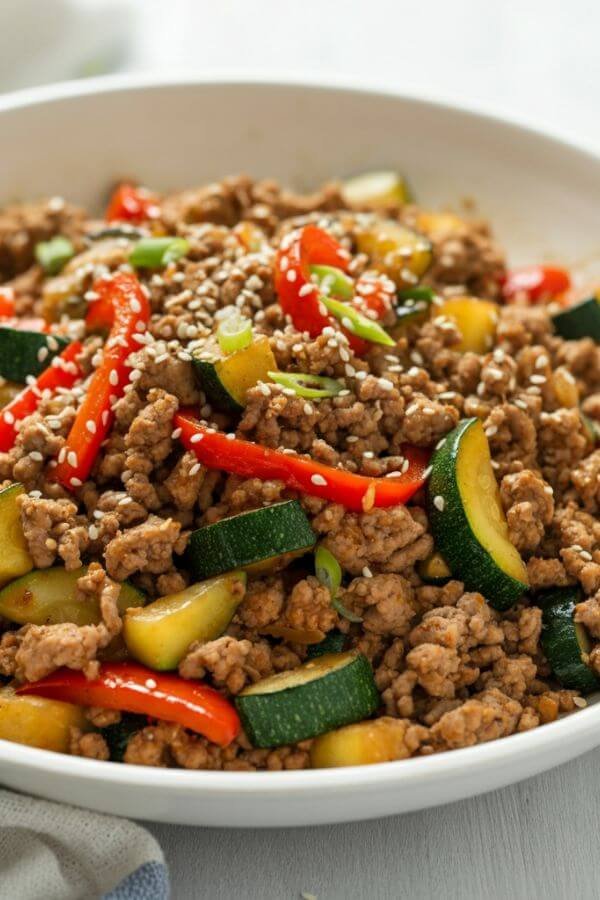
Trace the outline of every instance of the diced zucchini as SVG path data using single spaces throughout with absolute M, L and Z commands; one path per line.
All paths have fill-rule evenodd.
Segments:
M 349 725 L 339 729 L 317 737 L 311 747 L 311 764 L 313 768 L 321 768 L 376 764 L 405 758 L 409 755 L 405 742 L 406 726 L 403 721 L 389 717 L 382 717 L 377 719 Z
M 462 342 L 454 348 L 463 353 L 469 351 L 479 354 L 487 353 L 493 345 L 498 317 L 498 306 L 493 302 L 467 296 L 461 296 L 445 300 L 442 305 L 436 308 L 436 315 L 447 316 L 455 322 L 462 336 Z
M 553 673 L 560 683 L 566 688 L 577 690 L 586 693 L 596 690 L 600 687 L 600 681 L 586 662 L 591 649 L 589 637 L 583 625 L 574 621 L 574 608 L 581 598 L 578 590 L 572 586 L 552 590 L 541 595 L 537 599 L 543 610 L 542 646 Z
M 23 532 L 21 521 L 20 509 L 16 499 L 25 492 L 24 487 L 16 482 L 0 491 L 0 546 L 2 550 L 0 557 L 0 586 L 28 572 L 34 567 Z
M 435 451 L 431 462 L 432 470 L 428 485 L 428 505 L 430 525 L 436 546 L 442 554 L 454 576 L 464 582 L 467 589 L 481 592 L 489 603 L 497 609 L 505 609 L 513 605 L 528 588 L 527 570 L 517 550 L 509 539 L 507 523 L 501 503 L 499 491 L 491 463 L 489 445 L 480 419 L 472 418 L 461 421 L 446 437 L 441 447 Z
M 272 747 L 304 740 L 349 723 L 361 720 L 372 714 L 379 706 L 380 700 L 369 661 L 363 655 L 351 651 L 346 653 L 324 655 L 308 662 L 294 670 L 278 673 L 248 687 L 236 698 L 236 704 L 246 733 L 255 747 Z
M 310 645 L 307 650 L 306 660 L 314 659 L 325 654 L 334 653 L 341 653 L 344 649 L 346 644 L 347 636 L 336 630 L 331 630 L 320 643 Z
M 386 274 L 400 289 L 415 284 L 428 269 L 432 259 L 432 247 L 428 238 L 394 221 L 387 220 L 359 228 L 356 238 L 358 250 L 368 255 L 374 268 Z
M 435 237 L 453 234 L 459 232 L 464 228 L 465 224 L 464 220 L 454 213 L 448 212 L 435 212 L 421 211 L 417 217 L 417 228 L 430 237 Z
M 6 381 L 0 385 L 0 408 L 2 408 L 9 404 L 23 390 L 26 385 L 8 381 Z
M 100 623 L 101 617 L 98 603 L 87 598 L 79 599 L 77 595 L 77 580 L 87 572 L 87 567 L 69 571 L 60 566 L 46 569 L 34 570 L 11 582 L 0 591 L 0 615 L 18 624 L 26 624 L 30 623 L 38 625 L 71 622 L 78 626 Z M 142 606 L 146 599 L 145 594 L 125 581 L 121 586 L 118 602 L 119 613 L 124 614 L 128 608 Z
M 452 576 L 450 569 L 443 557 L 439 552 L 435 552 L 418 564 L 418 571 L 420 576 L 425 583 L 435 585 L 444 585 Z
M 205 642 L 215 639 L 225 631 L 245 593 L 246 573 L 237 571 L 195 584 L 180 592 L 163 597 L 142 608 L 129 609 L 124 617 L 123 636 L 130 654 L 139 661 L 156 670 L 166 670 L 175 669 L 193 641 Z
M 0 688 L 0 739 L 48 750 L 65 753 L 69 751 L 70 731 L 73 726 L 85 731 L 90 727 L 85 717 L 83 709 L 72 704 L 31 695 L 16 695 L 13 688 L 7 686 Z
M 315 545 L 316 537 L 302 508 L 297 500 L 289 500 L 266 507 L 241 513 L 221 520 L 192 532 L 187 549 L 187 558 L 194 577 L 200 580 L 241 568 L 254 573 L 269 571 L 279 566 L 283 560 L 306 553 Z
M 260 381 L 270 382 L 268 372 L 277 369 L 277 364 L 266 335 L 255 339 L 250 346 L 225 356 L 216 344 L 204 348 L 193 356 L 193 364 L 197 379 L 210 404 L 221 410 L 240 412 L 245 404 L 246 392 Z
M 591 297 L 555 314 L 552 319 L 556 332 L 565 339 L 574 340 L 589 337 L 593 339 L 596 343 L 600 343 L 600 301 L 595 297 Z
M 342 191 L 344 198 L 349 205 L 361 208 L 379 208 L 405 204 L 412 201 L 412 194 L 404 177 L 395 171 L 375 171 L 351 178 L 342 183 Z
M 35 331 L 23 330 L 4 326 L 0 326 L 0 376 L 11 381 L 24 383 L 29 375 L 36 376 L 46 369 L 51 362 L 53 357 L 62 351 L 70 342 L 67 338 Z

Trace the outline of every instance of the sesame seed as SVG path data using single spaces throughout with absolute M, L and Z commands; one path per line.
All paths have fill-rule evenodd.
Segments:
M 573 699 L 573 703 L 576 707 L 580 708 L 584 708 L 588 705 L 586 700 L 582 697 L 576 696 L 571 699 Z
M 544 368 L 549 362 L 548 355 L 542 354 L 535 360 L 535 368 L 540 369 Z
M 76 467 L 78 465 L 78 461 L 77 454 L 72 450 L 67 453 L 67 460 L 68 464 L 72 467 Z
M 393 382 L 386 378 L 380 377 L 378 380 L 379 386 L 383 389 L 387 391 L 392 390 L 394 386 Z
M 293 269 L 289 269 L 286 274 L 286 280 L 292 283 L 295 282 L 297 278 L 297 274 L 295 270 Z
M 228 441 L 232 441 L 235 440 L 235 434 L 231 432 L 230 432 L 225 435 L 225 436 Z
M 201 464 L 198 462 L 191 467 L 189 471 L 189 475 L 192 476 L 197 475 L 201 468 Z
M 305 415 L 309 416 L 313 414 L 313 408 L 311 404 L 307 402 L 308 403 L 305 403 L 303 407 L 303 411 Z
M 306 283 L 299 289 L 298 294 L 300 297 L 304 297 L 314 292 L 316 289 L 314 285 L 310 283 Z
M 74 487 L 78 487 L 82 485 L 82 481 L 78 478 L 73 476 L 70 480 L 70 484 Z
M 534 375 L 531 375 L 529 380 L 530 380 L 532 384 L 541 385 L 539 384 L 544 384 L 547 380 L 545 376 L 532 374 Z
M 409 460 L 405 459 L 401 467 L 401 473 L 406 473 L 409 467 Z
M 42 454 L 38 451 L 30 451 L 28 455 L 34 461 L 38 462 L 42 462 L 44 458 Z
M 444 498 L 440 495 L 436 495 L 433 499 L 433 504 L 440 512 L 444 511 L 445 506 L 445 502 Z
M 364 566 L 362 570 L 362 576 L 366 578 L 372 578 L 373 574 L 371 570 L 368 566 Z
M 157 688 L 157 683 L 153 678 L 149 678 L 145 680 L 145 685 L 148 689 L 153 690 Z
M 67 451 L 66 445 L 65 447 L 64 445 L 60 450 L 58 456 L 58 461 L 59 463 L 63 463 L 66 457 Z
M 49 356 L 49 351 L 47 346 L 43 346 L 39 348 L 37 354 L 37 358 L 39 362 L 43 362 Z
M 142 309 L 141 304 L 137 298 L 136 297 L 132 297 L 130 304 L 131 308 L 134 312 L 139 314 L 140 313 Z
M 93 420 L 90 419 L 86 421 L 86 428 L 91 434 L 95 434 L 97 429 L 96 424 Z
M 593 559 L 592 554 L 585 550 L 581 550 L 580 553 L 581 558 L 587 561 L 592 561 Z
M 47 345 L 51 351 L 56 352 L 59 348 L 58 342 L 54 336 L 48 335 L 46 339 Z
M 190 441 L 191 444 L 195 444 L 199 442 L 204 438 L 204 434 L 202 433 L 196 433 L 191 436 Z
M 485 429 L 485 433 L 487 437 L 492 437 L 496 435 L 498 431 L 498 427 L 495 425 L 490 425 Z
M 91 540 L 95 540 L 98 538 L 99 534 L 99 529 L 93 524 L 89 526 L 88 531 L 89 536 Z
M 11 425 L 15 423 L 15 418 L 13 414 L 9 411 L 8 410 L 4 412 L 3 416 L 4 420 L 7 424 Z
M 311 484 L 318 486 L 326 486 L 327 482 L 325 478 L 321 475 L 316 473 L 311 476 Z

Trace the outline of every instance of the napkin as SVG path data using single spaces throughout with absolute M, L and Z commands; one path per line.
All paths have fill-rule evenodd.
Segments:
M 0 900 L 107 900 L 169 900 L 168 874 L 161 849 L 153 837 L 142 827 L 130 821 L 69 806 L 30 797 L 0 789 Z

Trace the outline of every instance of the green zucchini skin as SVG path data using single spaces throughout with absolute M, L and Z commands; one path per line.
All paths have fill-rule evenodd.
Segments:
M 255 747 L 266 748 L 295 743 L 366 718 L 374 713 L 380 705 L 380 697 L 375 684 L 371 667 L 367 659 L 361 654 L 356 654 L 351 662 L 316 679 L 296 686 L 270 693 L 239 694 L 235 702 L 246 733 Z M 320 658 L 334 660 L 338 654 L 331 654 Z
M 347 636 L 336 630 L 331 630 L 322 641 L 317 644 L 308 645 L 306 656 L 306 660 L 314 659 L 326 654 L 344 652 Z
M 556 332 L 565 339 L 574 340 L 588 337 L 593 338 L 596 343 L 600 343 L 600 303 L 595 297 L 591 297 L 556 314 L 552 318 Z
M 196 376 L 198 382 L 206 396 L 208 402 L 216 408 L 223 411 L 240 413 L 244 409 L 227 390 L 219 378 L 213 361 L 196 357 L 193 357 L 192 363 Z
M 61 352 L 71 342 L 62 336 L 48 335 L 41 332 L 20 330 L 2 326 L 0 330 L 0 376 L 14 382 L 24 383 L 28 375 L 36 377 L 49 366 L 54 356 Z M 42 348 L 46 348 L 48 352 L 41 361 L 37 355 Z M 51 342 L 56 349 L 49 349 L 48 338 L 52 338 Z
M 457 461 L 462 439 L 479 420 L 473 417 L 462 421 L 446 437 L 443 445 L 435 451 L 431 462 L 432 470 L 428 485 L 428 514 L 435 545 L 447 563 L 453 576 L 460 579 L 468 590 L 480 592 L 493 607 L 499 610 L 509 609 L 524 594 L 528 586 L 502 570 L 487 550 L 482 546 L 472 530 L 465 512 L 456 476 Z M 441 512 L 433 501 L 438 495 L 444 499 L 444 508 Z
M 581 600 L 580 592 L 572 586 L 549 591 L 537 596 L 536 601 L 542 608 L 542 648 L 556 678 L 565 688 L 574 689 L 586 693 L 596 690 L 600 687 L 600 681 L 581 656 L 584 650 L 578 640 L 576 623 L 573 618 L 575 605 Z
M 291 500 L 226 518 L 192 532 L 186 552 L 188 563 L 196 580 L 203 580 L 236 569 L 255 565 L 281 555 L 311 549 L 316 542 L 316 537 L 302 508 L 297 500 Z

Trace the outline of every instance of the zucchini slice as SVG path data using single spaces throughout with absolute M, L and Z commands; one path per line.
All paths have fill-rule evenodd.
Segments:
M 443 557 L 439 552 L 433 552 L 430 556 L 418 564 L 418 572 L 423 581 L 428 584 L 435 585 L 444 585 L 452 576 L 450 569 Z
M 297 500 L 289 500 L 266 507 L 237 514 L 196 530 L 191 534 L 186 552 L 189 565 L 195 578 L 200 580 L 241 568 L 254 573 L 269 571 L 277 567 L 281 557 L 299 556 L 309 551 L 316 542 L 316 537 L 302 508 Z
M 0 326 L 0 376 L 14 382 L 24 383 L 28 375 L 36 376 L 46 369 L 51 362 L 53 357 L 62 351 L 69 344 L 69 340 L 65 337 L 27 330 L 20 330 L 12 327 Z
M 216 343 L 202 349 L 194 354 L 193 365 L 198 382 L 205 394 L 209 403 L 220 410 L 238 412 L 244 408 L 246 391 L 260 381 L 267 382 L 271 381 L 268 373 L 278 368 L 267 336 L 256 338 L 248 347 L 225 356 Z
M 247 735 L 255 747 L 273 747 L 310 738 L 346 724 L 364 719 L 372 714 L 379 707 L 380 699 L 369 662 L 363 655 L 353 651 L 339 654 L 327 654 L 306 663 L 294 670 L 278 673 L 248 687 L 236 699 L 236 704 Z
M 432 246 L 427 237 L 396 222 L 392 220 L 374 223 L 359 230 L 356 237 L 358 251 L 368 254 L 375 269 L 387 275 L 400 289 L 415 284 L 430 266 L 432 259 Z
M 589 443 L 594 447 L 600 443 L 600 423 L 580 411 L 580 415 Z
M 578 690 L 587 693 L 598 689 L 600 682 L 585 660 L 591 649 L 591 644 L 586 630 L 582 624 L 574 621 L 573 616 L 575 606 L 581 599 L 578 589 L 571 587 L 567 587 L 549 591 L 538 597 L 537 601 L 543 610 L 542 646 L 546 657 L 557 680 L 566 688 Z
M 593 338 L 596 343 L 600 343 L 600 301 L 595 297 L 591 297 L 555 314 L 552 319 L 556 332 L 565 339 L 574 340 L 589 337 Z
M 458 351 L 463 353 L 469 351 L 479 354 L 486 354 L 493 345 L 498 317 L 498 306 L 492 302 L 468 296 L 460 296 L 446 300 L 436 310 L 436 315 L 446 316 L 455 322 L 462 336 L 462 341 L 454 348 Z
M 31 623 L 38 625 L 71 622 L 78 626 L 98 624 L 101 618 L 98 602 L 77 599 L 77 580 L 87 572 L 87 567 L 69 571 L 60 566 L 46 569 L 34 570 L 11 582 L 0 591 L 0 615 L 14 622 L 22 625 Z M 145 595 L 131 584 L 124 582 L 121 586 L 118 602 L 119 613 L 124 614 L 129 607 L 138 607 L 144 604 L 146 599 Z
M 57 752 L 69 753 L 71 727 L 77 727 L 83 731 L 90 730 L 90 724 L 87 720 L 81 707 L 65 702 L 48 699 L 33 695 L 17 695 L 12 687 L 7 686 L 0 688 L 0 739 Z
M 384 717 L 373 720 L 355 723 L 320 736 L 314 742 L 310 750 L 312 768 L 339 767 L 357 765 L 368 765 L 405 758 L 408 754 L 405 742 L 406 724 L 400 720 L 389 717 Z
M 506 520 L 501 504 L 499 490 L 492 467 L 488 442 L 480 419 L 472 418 L 461 421 L 446 437 L 442 446 L 432 456 L 432 469 L 428 487 L 428 507 L 431 529 L 436 546 L 442 554 L 453 574 L 466 584 L 467 589 L 481 592 L 490 604 L 501 611 L 513 605 L 528 588 L 527 570 L 518 552 L 509 539 Z
M 215 639 L 225 631 L 245 593 L 246 573 L 238 571 L 193 585 L 180 592 L 163 597 L 143 607 L 129 609 L 124 617 L 123 634 L 129 653 L 137 660 L 156 670 L 168 670 L 175 669 L 193 641 L 209 641 Z
M 307 649 L 306 660 L 312 660 L 325 654 L 334 653 L 342 653 L 346 644 L 347 636 L 337 630 L 333 630 L 327 634 L 323 640 L 316 644 L 309 645 Z
M 412 193 L 404 177 L 395 171 L 377 171 L 360 175 L 346 180 L 342 186 L 343 197 L 350 206 L 378 208 L 394 205 L 401 205 L 412 202 Z
M 16 482 L 0 491 L 0 545 L 2 549 L 0 556 L 0 586 L 12 580 L 32 570 L 33 564 L 23 532 L 19 506 L 16 499 L 26 492 L 22 484 Z

